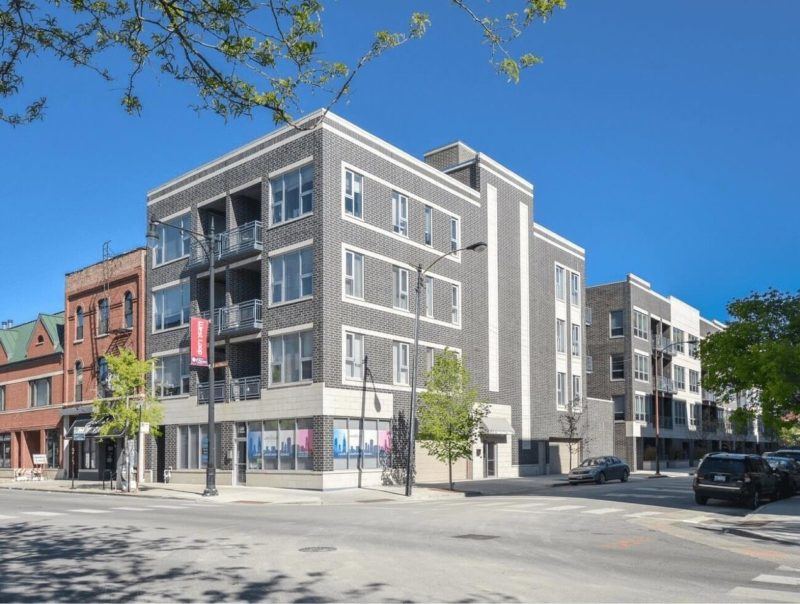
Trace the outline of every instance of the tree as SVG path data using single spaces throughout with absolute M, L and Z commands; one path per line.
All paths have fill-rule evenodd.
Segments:
M 120 102 L 127 113 L 140 113 L 143 103 L 137 93 L 137 82 L 147 66 L 195 88 L 199 97 L 198 109 L 208 109 L 226 118 L 251 115 L 260 108 L 268 111 L 276 122 L 289 122 L 301 96 L 311 92 L 323 95 L 328 108 L 349 93 L 355 75 L 366 65 L 389 50 L 424 36 L 432 23 L 427 13 L 413 12 L 404 31 L 379 30 L 349 62 L 330 58 L 322 46 L 324 1 L 318 0 L 58 0 L 0 0 L 0 100 L 17 100 L 24 83 L 22 72 L 31 59 L 45 55 L 94 72 L 107 82 L 115 79 L 109 60 L 117 54 L 127 58 Z M 548 20 L 556 8 L 565 8 L 567 0 L 514 0 L 516 11 L 505 6 L 473 8 L 474 0 L 450 0 L 453 7 L 475 24 L 489 50 L 491 65 L 511 81 L 518 82 L 521 71 L 541 62 L 541 58 L 528 52 L 518 52 L 511 46 L 531 25 Z M 0 120 L 16 126 L 41 118 L 46 104 L 46 97 L 27 100 L 23 108 L 14 112 L 0 106 Z
M 746 440 L 748 429 L 752 426 L 757 414 L 756 407 L 748 406 L 739 407 L 731 411 L 729 418 L 733 440 L 734 452 L 737 450 L 740 437 L 742 441 Z
M 421 394 L 421 403 L 418 415 L 421 446 L 439 461 L 447 463 L 450 489 L 454 488 L 452 473 L 453 463 L 460 459 L 471 458 L 473 445 L 477 441 L 483 420 L 489 412 L 488 405 L 479 400 L 476 390 L 472 387 L 469 373 L 456 353 L 446 348 L 442 353 L 437 355 L 433 367 L 427 374 L 426 391 Z
M 800 415 L 791 414 L 790 416 L 786 418 L 786 425 L 779 429 L 778 434 L 780 442 L 785 446 L 800 446 Z
M 569 453 L 569 466 L 567 473 L 574 467 L 573 458 L 577 457 L 581 451 L 586 449 L 590 442 L 588 413 L 583 408 L 582 400 L 580 398 L 569 401 L 565 410 L 559 416 L 559 422 L 562 433 L 566 439 Z
M 99 432 L 101 437 L 122 437 L 124 442 L 123 450 L 118 458 L 117 465 L 117 480 L 118 488 L 123 489 L 131 476 L 136 448 L 136 439 L 139 433 L 141 423 L 148 423 L 152 426 L 150 434 L 159 435 L 158 427 L 163 423 L 163 408 L 159 400 L 153 397 L 148 386 L 154 365 L 154 360 L 139 360 L 131 350 L 123 348 L 118 354 L 105 357 L 108 363 L 111 397 L 95 400 L 93 404 L 93 419 L 103 422 Z
M 770 288 L 766 293 L 754 293 L 745 298 L 734 300 L 727 306 L 731 321 L 724 330 L 710 335 L 700 343 L 700 356 L 705 373 L 704 387 L 718 393 L 727 403 L 739 392 L 757 392 L 764 426 L 777 430 L 786 425 L 789 415 L 800 413 L 800 294 L 782 293 Z

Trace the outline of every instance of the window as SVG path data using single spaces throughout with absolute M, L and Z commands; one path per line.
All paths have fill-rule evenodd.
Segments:
M 179 425 L 177 429 L 177 469 L 205 469 L 208 462 L 208 433 L 206 425 Z M 222 447 L 221 430 L 219 426 L 215 429 L 215 447 L 217 468 L 222 457 Z
M 612 396 L 614 411 L 614 419 L 620 421 L 625 419 L 625 395 L 616 395 Z
M 0 434 L 0 468 L 11 468 L 11 436 L 10 432 L 5 434 Z
M 177 396 L 189 393 L 190 370 L 189 354 L 180 354 L 158 357 L 153 372 L 153 386 L 154 392 L 157 397 Z
M 641 394 L 635 394 L 634 405 L 634 417 L 635 421 L 648 422 L 647 406 L 646 401 L 646 396 Z
M 580 375 L 572 375 L 572 400 L 577 409 L 581 406 L 582 400 L 582 380 Z
M 460 223 L 459 219 L 451 217 L 450 220 L 450 252 L 457 252 L 460 248 Z
M 39 407 L 51 405 L 51 382 L 50 378 L 42 378 L 40 379 L 29 381 L 30 389 L 30 407 Z
M 633 312 L 633 335 L 642 339 L 649 340 L 649 331 L 648 329 L 649 317 L 645 314 L 635 310 Z
M 699 349 L 699 342 L 697 338 L 689 336 L 688 345 L 688 354 L 694 358 L 697 358 Z
M 392 205 L 393 227 L 394 232 L 407 237 L 408 235 L 408 199 L 407 197 L 396 192 L 394 192 L 392 198 Z
M 6 410 L 5 405 L 5 386 L 0 386 L 0 411 L 4 411 Z
M 333 443 L 334 470 L 355 469 L 359 467 L 360 462 L 364 468 L 381 468 L 390 466 L 390 460 L 392 441 L 391 422 L 387 420 L 378 420 L 366 419 L 363 423 L 363 446 L 361 445 L 362 425 L 361 420 L 356 418 L 334 418 Z
M 673 409 L 674 423 L 677 425 L 686 425 L 686 402 L 684 401 L 675 399 L 673 402 Z
M 361 219 L 363 218 L 363 176 L 359 174 L 346 170 L 345 175 L 345 197 L 344 201 L 345 207 L 345 213 L 354 217 Z
M 700 414 L 700 405 L 692 404 L 688 407 L 690 407 L 690 420 L 689 422 L 690 426 L 698 426 Z
M 565 292 L 566 283 L 565 282 L 565 271 L 564 267 L 560 266 L 555 266 L 555 293 L 556 299 L 561 300 L 565 300 L 566 293 Z
M 571 273 L 571 287 L 570 292 L 571 300 L 571 304 L 576 306 L 580 306 L 580 275 L 576 273 Z
M 129 291 L 124 294 L 123 309 L 124 314 L 123 321 L 123 327 L 127 329 L 132 329 L 134 324 L 133 297 Z
M 621 337 L 624 335 L 623 316 L 623 310 L 613 310 L 609 314 L 610 337 Z
M 190 316 L 190 287 L 188 281 L 178 285 L 158 290 L 153 293 L 153 331 L 159 331 L 188 325 Z
M 272 192 L 272 224 L 278 224 L 310 214 L 313 210 L 313 192 L 314 170 L 313 163 L 298 169 L 289 171 L 271 180 L 270 184 Z
M 454 324 L 460 324 L 460 289 L 458 285 L 451 285 L 451 322 Z
M 45 450 L 47 458 L 47 463 L 50 468 L 56 468 L 60 467 L 60 442 L 59 431 L 55 429 L 48 429 L 45 434 Z
M 400 342 L 393 342 L 393 380 L 395 384 L 404 385 L 409 385 L 409 344 Z
M 74 368 L 74 377 L 75 381 L 74 400 L 78 402 L 83 400 L 83 365 L 80 360 L 76 362 Z
M 685 333 L 680 328 L 673 327 L 672 331 L 673 333 L 673 341 L 675 350 L 681 353 L 685 353 L 685 343 L 684 345 L 685 337 Z
M 97 359 L 97 383 L 98 395 L 102 398 L 110 397 L 110 386 L 109 373 L 107 361 L 103 356 Z
M 346 251 L 345 256 L 345 294 L 349 297 L 363 299 L 363 266 L 364 262 L 363 255 L 350 251 Z
M 430 372 L 432 370 L 435 363 L 436 354 L 435 353 L 435 349 L 431 347 L 426 347 L 425 352 L 425 366 L 426 372 Z
M 280 384 L 297 383 L 303 381 L 310 381 L 312 377 L 313 341 L 313 331 L 308 331 L 270 338 L 271 378 L 271 384 Z
M 700 389 L 699 371 L 689 369 L 689 391 L 695 393 L 699 393 Z
M 393 268 L 393 307 L 404 310 L 409 310 L 408 285 L 408 270 L 395 266 Z
M 270 258 L 270 267 L 272 304 L 282 303 L 313 296 L 313 273 L 314 267 L 313 248 L 309 247 L 304 249 Z
M 175 260 L 189 256 L 191 241 L 188 231 L 191 230 L 191 214 L 187 213 L 167 221 L 163 224 L 156 225 L 157 239 L 152 249 L 154 266 L 158 266 Z
M 432 246 L 433 217 L 433 209 L 429 206 L 426 205 L 424 208 L 424 241 L 425 245 Z
M 426 275 L 425 282 L 425 316 L 430 318 L 434 318 L 434 281 L 432 277 Z
M 345 334 L 345 378 L 352 380 L 359 380 L 363 379 L 364 338 L 363 334 L 348 333 Z
M 581 343 L 580 326 L 576 324 L 572 324 L 571 329 L 571 348 L 572 356 L 579 357 L 581 356 Z
M 79 451 L 80 469 L 87 470 L 92 470 L 97 469 L 97 441 L 93 438 L 89 438 L 84 441 L 79 443 Z
M 566 378 L 566 374 L 563 372 L 557 372 L 557 406 L 561 408 L 565 407 L 566 400 L 565 399 L 566 395 L 565 391 L 566 383 L 565 385 Z
M 109 331 L 109 304 L 108 299 L 101 299 L 98 303 L 98 335 L 106 335 Z
M 566 353 L 566 345 L 565 341 L 566 337 L 565 328 L 565 321 L 561 319 L 556 319 L 556 349 L 557 353 Z
M 637 353 L 634 353 L 634 378 L 637 380 L 649 382 L 649 368 L 650 360 L 649 356 Z
M 75 317 L 75 340 L 79 341 L 83 340 L 84 336 L 84 315 L 82 307 L 78 306 L 76 310 Z
M 624 356 L 620 354 L 618 355 L 611 355 L 610 359 L 611 373 L 611 380 L 622 380 L 625 378 L 624 361 Z
M 674 373 L 675 387 L 680 390 L 686 390 L 685 375 L 685 367 L 675 366 L 674 369 Z

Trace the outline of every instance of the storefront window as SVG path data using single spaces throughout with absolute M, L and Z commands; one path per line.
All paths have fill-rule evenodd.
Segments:
M 268 470 L 278 470 L 278 421 L 269 421 L 264 422 L 263 441 L 264 464 L 264 468 Z
M 48 467 L 53 468 L 58 468 L 60 465 L 60 448 L 59 444 L 60 442 L 58 430 L 51 429 L 46 431 L 46 450 Z
M 208 461 L 208 433 L 206 425 L 194 425 L 190 426 L 177 426 L 177 469 L 206 469 Z M 222 453 L 221 444 L 221 431 L 218 425 L 215 431 L 216 439 L 215 451 L 217 466 L 219 468 Z
M 279 470 L 295 470 L 295 446 L 296 442 L 294 432 L 295 420 L 280 420 L 280 431 L 279 436 L 280 440 L 279 455 Z
M 80 469 L 85 470 L 93 470 L 97 469 L 97 441 L 93 438 L 89 438 L 80 443 L 80 450 L 79 454 L 80 460 Z
M 333 447 L 334 469 L 357 469 L 359 465 L 359 456 L 362 452 L 361 441 L 361 422 L 358 418 L 334 419 Z M 391 422 L 387 420 L 378 420 L 366 419 L 363 425 L 363 468 L 367 469 L 384 467 L 388 465 L 391 452 Z
M 311 419 L 297 419 L 297 425 L 296 438 L 297 470 L 313 470 L 313 427 Z
M 11 434 L 7 433 L 5 434 L 0 434 L 0 468 L 11 468 Z
M 262 469 L 262 426 L 261 422 L 252 422 L 248 425 L 247 446 L 248 469 L 255 470 Z

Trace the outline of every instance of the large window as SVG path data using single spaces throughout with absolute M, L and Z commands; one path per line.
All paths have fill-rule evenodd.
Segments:
M 363 299 L 364 295 L 363 290 L 363 270 L 364 260 L 363 255 L 350 251 L 346 251 L 345 256 L 345 294 L 349 297 Z
M 177 469 L 205 469 L 208 463 L 208 433 L 206 425 L 182 425 L 177 427 Z M 222 446 L 221 429 L 218 425 L 215 430 L 215 456 L 218 469 L 223 455 Z
M 60 468 L 60 442 L 59 431 L 55 429 L 50 429 L 46 431 L 45 438 L 45 447 L 48 467 L 53 468 Z
M 561 408 L 565 407 L 566 403 L 566 374 L 563 372 L 557 372 L 557 405 Z
M 262 469 L 270 471 L 283 470 L 313 470 L 313 449 L 314 431 L 311 419 L 283 419 L 260 422 L 248 422 L 247 427 L 247 450 L 248 468 L 253 471 Z
M 124 295 L 123 306 L 123 327 L 127 329 L 132 329 L 134 322 L 133 297 L 131 292 L 127 291 Z
M 566 353 L 566 324 L 564 320 L 560 319 L 556 319 L 556 349 L 557 353 Z
M 344 199 L 345 209 L 345 213 L 360 219 L 363 218 L 363 176 L 346 169 L 345 176 L 345 195 Z
M 93 438 L 89 438 L 79 443 L 79 457 L 80 469 L 85 470 L 93 470 L 97 469 L 97 451 L 98 447 L 97 440 Z
M 637 421 L 647 422 L 648 420 L 646 395 L 635 394 L 634 401 L 634 419 Z
M 582 379 L 580 375 L 572 375 L 572 400 L 576 407 L 580 407 L 582 402 Z
M 392 196 L 392 208 L 393 228 L 394 232 L 407 237 L 408 235 L 408 199 L 407 197 L 396 192 L 394 192 Z
M 76 310 L 75 317 L 75 340 L 79 341 L 83 340 L 84 336 L 84 313 L 82 307 L 78 306 Z
M 39 407 L 51 405 L 51 378 L 41 378 L 29 382 L 30 394 L 30 405 L 33 407 Z
M 191 215 L 187 213 L 156 226 L 157 234 L 156 242 L 153 248 L 153 260 L 155 267 L 189 255 L 191 239 L 188 232 L 191 228 Z
M 555 293 L 556 299 L 561 300 L 566 300 L 566 272 L 563 266 L 555 266 Z
M 286 384 L 312 380 L 313 340 L 313 331 L 299 332 L 270 338 L 271 378 L 271 384 Z
M 99 300 L 97 307 L 98 309 L 98 335 L 106 335 L 109 331 L 109 302 L 107 298 Z
M 165 288 L 153 292 L 153 331 L 159 331 L 188 325 L 190 317 L 190 287 L 188 281 L 177 285 Z
M 425 282 L 425 316 L 430 318 L 434 318 L 434 281 L 432 277 L 426 275 Z
M 673 345 L 675 350 L 681 353 L 685 353 L 685 335 L 684 331 L 674 326 L 672 330 L 673 336 Z
M 681 400 L 675 399 L 673 402 L 673 409 L 674 423 L 677 425 L 686 425 L 686 402 Z
M 77 403 L 83 400 L 83 363 L 79 360 L 75 362 L 74 371 L 74 382 L 75 386 L 74 395 L 74 399 Z
M 155 395 L 159 397 L 173 396 L 185 394 L 189 394 L 190 370 L 188 353 L 158 357 L 154 368 L 153 377 L 153 387 Z
M 393 380 L 395 384 L 404 385 L 409 385 L 409 344 L 401 342 L 393 342 Z
M 696 404 L 689 404 L 690 411 L 690 415 L 689 422 L 690 426 L 696 427 L 699 425 L 701 409 L 701 406 Z
M 0 468 L 11 468 L 11 433 L 6 433 L 4 434 L 0 434 Z
M 97 383 L 98 395 L 102 398 L 110 397 L 111 395 L 109 372 L 107 360 L 103 357 L 97 358 Z
M 637 353 L 634 353 L 634 378 L 637 380 L 649 382 L 650 356 Z
M 450 220 L 450 251 L 454 252 L 460 249 L 460 223 L 459 219 L 451 217 Z
M 571 283 L 570 292 L 571 304 L 576 306 L 580 306 L 580 275 L 577 273 L 571 273 Z
M 334 470 L 357 469 L 362 458 L 361 467 L 369 469 L 389 466 L 392 444 L 391 422 L 387 420 L 376 420 L 368 419 L 363 421 L 363 447 L 362 444 L 362 424 L 360 419 L 354 418 L 334 419 L 333 446 Z
M 612 397 L 614 409 L 614 420 L 625 420 L 625 404 L 626 402 L 625 395 L 614 395 Z
M 4 411 L 6 410 L 5 399 L 5 386 L 0 386 L 0 411 Z
M 408 270 L 395 266 L 393 268 L 393 307 L 404 310 L 409 310 L 409 294 L 408 290 L 409 282 L 409 275 Z
M 345 379 L 358 380 L 363 379 L 364 338 L 363 334 L 359 334 L 347 332 L 345 335 Z
M 313 192 L 314 170 L 313 163 L 301 168 L 287 172 L 271 180 L 270 184 L 272 193 L 272 224 L 279 224 L 309 214 L 313 211 Z
M 571 348 L 572 356 L 577 357 L 581 357 L 581 343 L 580 326 L 576 324 L 572 324 L 571 329 Z
M 699 349 L 699 340 L 695 337 L 689 336 L 688 345 L 688 354 L 694 358 L 697 358 Z
M 424 208 L 424 241 L 425 245 L 432 246 L 433 244 L 432 240 L 433 226 L 433 209 L 429 206 L 426 205 Z
M 314 267 L 313 248 L 309 247 L 304 249 L 274 257 L 270 259 L 271 288 L 272 302 L 274 304 L 310 297 L 313 293 L 313 273 Z
M 700 379 L 699 372 L 695 370 L 689 369 L 689 386 L 690 392 L 699 393 L 700 389 Z
M 676 365 L 674 368 L 674 373 L 675 387 L 680 390 L 686 390 L 685 375 L 685 368 Z
M 646 340 L 649 339 L 649 328 L 648 330 L 649 318 L 647 314 L 634 310 L 633 313 L 633 335 Z
M 610 356 L 611 376 L 611 380 L 623 380 L 625 377 L 625 369 L 624 356 L 620 354 L 616 354 Z
M 461 306 L 460 297 L 460 287 L 457 285 L 451 285 L 451 321 L 453 324 L 460 325 L 461 319 L 461 314 L 460 310 Z
M 609 312 L 609 321 L 610 337 L 621 337 L 624 335 L 623 312 L 622 310 L 615 310 Z

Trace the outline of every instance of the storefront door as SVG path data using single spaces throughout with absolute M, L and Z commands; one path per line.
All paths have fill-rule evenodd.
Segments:
M 245 423 L 237 424 L 237 429 L 235 443 L 236 452 L 235 453 L 235 474 L 236 484 L 242 486 L 246 484 L 247 462 L 247 428 Z
M 485 442 L 483 451 L 484 459 L 484 473 L 485 477 L 492 477 L 496 476 L 496 443 L 492 442 Z

